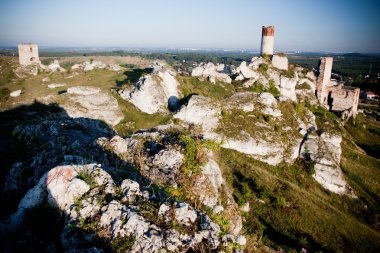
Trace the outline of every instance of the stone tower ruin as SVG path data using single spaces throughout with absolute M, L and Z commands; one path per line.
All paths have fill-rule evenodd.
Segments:
M 358 88 L 346 86 L 340 84 L 335 81 L 331 80 L 331 76 L 333 63 L 333 57 L 322 57 L 320 61 L 319 70 L 319 75 L 317 80 L 316 91 L 316 95 L 319 101 L 323 106 L 331 111 L 340 114 L 343 119 L 346 119 L 352 116 L 355 117 L 357 113 L 357 110 L 359 101 L 360 89 Z
M 18 45 L 19 61 L 20 65 L 29 65 L 35 63 L 39 63 L 38 45 L 37 44 L 27 43 L 23 43 Z
M 261 56 L 267 55 L 271 56 L 273 55 L 274 41 L 274 26 L 263 26 L 262 29 L 261 51 Z

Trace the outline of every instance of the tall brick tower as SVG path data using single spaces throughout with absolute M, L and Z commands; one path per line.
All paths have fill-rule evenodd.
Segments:
M 275 32 L 274 26 L 263 26 L 262 29 L 261 51 L 261 56 L 266 55 L 272 56 L 273 55 L 274 41 L 274 30 Z

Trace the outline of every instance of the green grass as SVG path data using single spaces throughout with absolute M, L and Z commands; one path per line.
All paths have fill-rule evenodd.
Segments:
M 211 82 L 205 81 L 201 81 L 195 77 L 181 76 L 177 78 L 181 85 L 179 88 L 183 95 L 186 97 L 192 94 L 196 94 L 216 99 L 221 99 L 226 98 L 232 95 L 235 91 L 235 87 L 231 84 L 219 82 L 216 82 L 216 84 L 212 84 Z
M 115 94 L 114 97 L 118 100 L 119 107 L 124 115 L 124 119 L 115 127 L 116 130 L 119 135 L 125 137 L 140 129 L 148 129 L 158 125 L 165 124 L 170 120 L 171 116 L 169 115 L 164 115 L 157 113 L 153 114 L 149 114 L 142 112 L 138 109 L 132 104 L 124 100 L 118 95 Z
M 345 125 L 345 129 L 354 137 L 358 145 L 370 155 L 377 158 L 380 158 L 380 122 L 377 121 L 369 117 L 367 117 L 362 114 L 358 114 L 356 118 L 351 120 Z
M 298 250 L 302 247 L 306 247 L 309 251 L 314 252 L 320 250 L 330 252 L 344 251 L 349 252 L 374 252 L 380 248 L 380 234 L 364 222 L 360 220 L 349 210 L 353 207 L 358 208 L 357 202 L 362 203 L 358 200 L 353 200 L 346 197 L 333 194 L 323 189 L 309 176 L 308 172 L 297 166 L 287 166 L 273 167 L 255 160 L 237 152 L 222 149 L 220 154 L 224 175 L 229 183 L 233 186 L 233 194 L 238 203 L 251 202 L 251 211 L 245 215 L 245 229 L 251 238 L 263 238 L 261 243 L 272 246 L 277 249 L 282 248 L 289 250 Z M 264 200 L 264 204 L 259 203 L 257 199 Z

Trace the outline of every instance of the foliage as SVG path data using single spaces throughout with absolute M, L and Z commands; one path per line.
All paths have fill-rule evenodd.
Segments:
M 82 171 L 78 173 L 77 178 L 78 178 L 86 182 L 90 187 L 90 188 L 94 188 L 96 185 L 95 181 L 94 180 L 89 173 L 85 172 L 82 172 Z
M 306 90 L 310 90 L 311 88 L 309 84 L 305 82 L 301 83 L 303 84 L 297 84 L 295 88 L 297 89 Z
M 182 76 L 177 78 L 181 85 L 179 87 L 185 98 L 194 94 L 195 94 L 204 96 L 217 99 L 222 99 L 231 96 L 235 92 L 235 88 L 233 84 L 223 83 L 218 81 L 215 85 L 210 82 L 206 81 L 201 81 L 195 77 L 190 77 Z
M 269 80 L 269 87 L 267 91 L 267 92 L 271 93 L 274 97 L 278 97 L 282 94 L 280 92 L 276 86 L 273 80 Z
M 266 74 L 268 69 L 268 65 L 264 63 L 263 63 L 261 64 L 260 64 L 257 70 L 259 70 L 257 71 L 263 74 Z
M 133 236 L 127 236 L 123 237 L 119 236 L 115 238 L 114 238 L 111 246 L 113 251 L 119 253 L 129 252 L 129 250 L 131 250 L 135 242 L 135 240 Z
M 180 138 L 180 143 L 183 148 L 184 148 L 185 158 L 185 165 L 182 169 L 185 174 L 198 173 L 200 172 L 201 164 L 203 163 L 204 159 L 204 153 L 202 145 L 200 140 L 198 139 L 194 139 L 190 136 L 186 135 L 182 135 Z

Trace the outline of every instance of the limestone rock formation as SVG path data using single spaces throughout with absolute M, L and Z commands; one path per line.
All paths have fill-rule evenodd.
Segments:
M 119 107 L 116 99 L 109 94 L 100 90 L 99 88 L 81 86 L 77 86 L 68 88 L 66 93 L 59 95 L 53 95 L 37 99 L 44 103 L 48 103 L 57 102 L 66 110 L 69 116 L 74 118 L 85 117 L 95 119 L 99 119 L 103 120 L 110 125 L 113 126 L 119 123 L 124 117 Z
M 175 77 L 176 73 L 168 68 L 163 64 L 159 62 L 154 62 L 152 65 L 153 70 L 151 74 L 148 74 L 140 78 L 138 82 L 134 84 L 134 87 L 130 87 L 119 91 L 120 96 L 133 104 L 142 111 L 151 114 L 159 112 L 164 113 L 169 111 L 167 110 L 177 110 L 179 106 L 179 93 L 177 87 L 179 84 Z
M 211 82 L 215 84 L 217 82 L 215 81 L 220 81 L 228 83 L 231 83 L 232 79 L 230 78 L 229 73 L 228 67 L 224 64 L 220 64 L 214 65 L 214 64 L 210 62 L 206 64 L 202 63 L 193 69 L 191 75 L 195 77 L 202 77 L 207 78 Z
M 281 70 L 288 70 L 288 60 L 286 56 L 281 56 L 283 55 L 274 54 L 272 58 L 272 63 L 273 67 L 274 67 Z
M 342 137 L 337 134 L 325 132 L 318 136 L 314 134 L 308 135 L 307 138 L 301 147 L 301 156 L 306 159 L 309 159 L 315 162 L 314 168 L 315 172 L 313 176 L 315 180 L 325 188 L 337 194 L 346 194 L 355 197 L 355 195 L 352 189 L 345 180 L 343 173 L 340 168 L 341 150 L 341 145 Z

